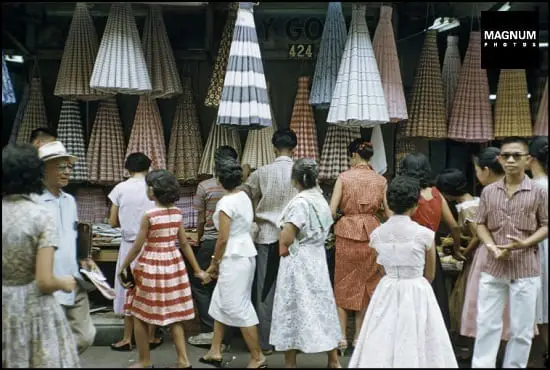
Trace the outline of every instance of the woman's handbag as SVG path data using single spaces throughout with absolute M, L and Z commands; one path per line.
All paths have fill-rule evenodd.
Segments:
M 129 289 L 134 287 L 135 285 L 135 280 L 130 266 L 129 266 L 124 270 L 123 270 L 119 277 L 124 288 Z

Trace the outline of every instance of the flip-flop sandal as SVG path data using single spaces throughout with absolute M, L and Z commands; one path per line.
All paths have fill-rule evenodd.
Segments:
M 129 343 L 127 343 L 121 346 L 116 346 L 116 343 L 112 344 L 111 345 L 111 349 L 115 351 L 124 352 L 128 352 L 133 350 L 132 345 Z
M 222 368 L 223 366 L 223 359 L 215 360 L 217 359 L 207 359 L 203 357 L 199 357 L 199 362 L 216 367 L 217 368 Z

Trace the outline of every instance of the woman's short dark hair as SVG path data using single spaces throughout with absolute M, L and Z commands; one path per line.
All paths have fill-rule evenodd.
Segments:
M 476 165 L 482 169 L 486 167 L 490 169 L 494 174 L 499 175 L 503 175 L 504 171 L 501 165 L 498 160 L 498 157 L 500 153 L 500 149 L 495 147 L 488 147 L 481 150 L 478 154 L 473 156 L 473 160 Z
M 317 186 L 318 166 L 316 161 L 312 159 L 308 158 L 303 158 L 294 162 L 292 170 L 292 179 L 296 181 L 302 188 L 306 189 L 310 189 Z
M 30 141 L 31 143 L 37 139 L 40 138 L 52 138 L 55 140 L 57 137 L 56 133 L 51 129 L 48 127 L 42 127 L 32 130 L 30 136 Z
M 147 174 L 146 179 L 147 185 L 152 188 L 153 194 L 160 204 L 165 205 L 174 203 L 180 199 L 180 185 L 173 174 L 166 170 L 153 170 Z
M 219 159 L 221 160 L 216 161 L 215 168 L 215 172 L 218 179 L 223 188 L 230 191 L 238 187 L 242 182 L 242 168 L 240 164 L 236 159 L 231 158 Z
M 238 154 L 236 150 L 232 147 L 227 145 L 224 145 L 219 147 L 215 150 L 214 159 L 216 161 L 222 160 L 226 158 L 232 158 L 236 160 L 238 160 Z
M 402 214 L 416 206 L 418 204 L 418 200 L 420 196 L 421 187 L 419 181 L 415 178 L 401 175 L 394 178 L 388 186 L 386 195 L 389 208 L 396 214 Z
M 529 154 L 540 163 L 547 173 L 548 171 L 548 136 L 535 136 L 529 146 Z
M 288 128 L 278 129 L 273 135 L 272 138 L 272 145 L 276 148 L 280 150 L 287 149 L 294 149 L 297 145 L 297 137 L 294 131 Z
M 41 194 L 43 190 L 43 184 L 44 162 L 39 159 L 37 149 L 33 146 L 29 144 L 8 144 L 2 151 L 2 168 L 3 172 L 2 181 L 2 195 L 21 194 L 30 194 L 34 193 Z
M 457 169 L 451 168 L 443 170 L 441 174 L 437 176 L 435 185 L 439 191 L 446 195 L 455 196 L 461 196 L 468 193 L 468 183 L 466 177 L 463 172 Z
M 427 156 L 419 152 L 407 154 L 407 156 L 401 161 L 399 175 L 408 176 L 417 179 L 420 185 L 421 189 L 425 189 L 434 185 L 433 177 L 430 162 Z
M 359 138 L 351 142 L 348 147 L 348 154 L 350 158 L 355 152 L 363 159 L 367 161 L 371 159 L 374 153 L 374 150 L 372 145 L 369 141 Z
M 144 172 L 149 170 L 152 162 L 148 156 L 141 152 L 135 152 L 130 154 L 127 158 L 125 162 L 125 169 L 132 173 Z

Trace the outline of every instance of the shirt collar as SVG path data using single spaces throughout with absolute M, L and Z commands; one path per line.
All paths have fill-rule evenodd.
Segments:
M 531 180 L 525 173 L 523 179 L 520 185 L 518 191 L 530 191 L 532 188 Z M 505 177 L 497 181 L 496 186 L 496 187 L 505 191 L 506 191 Z
M 58 199 L 65 198 L 67 197 L 67 193 L 63 192 L 65 191 L 60 190 L 60 194 L 59 198 L 54 196 L 50 191 L 45 188 L 44 187 L 42 195 L 39 197 L 44 201 L 53 201 Z
M 284 161 L 293 162 L 293 159 L 290 157 L 283 155 L 280 156 L 275 159 L 275 162 Z

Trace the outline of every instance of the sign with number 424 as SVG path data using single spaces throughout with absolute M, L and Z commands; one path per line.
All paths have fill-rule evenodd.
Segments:
M 314 49 L 313 48 L 313 44 L 290 44 L 289 47 L 288 55 L 290 59 L 312 59 L 313 57 L 313 53 Z

